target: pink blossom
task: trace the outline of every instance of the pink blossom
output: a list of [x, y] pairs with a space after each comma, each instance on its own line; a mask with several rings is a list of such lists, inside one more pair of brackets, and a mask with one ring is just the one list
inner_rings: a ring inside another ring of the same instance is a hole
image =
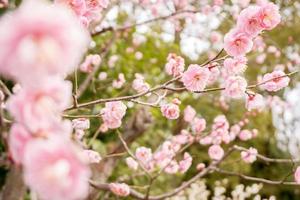
[[185, 108], [184, 113], [184, 120], [187, 122], [192, 122], [192, 121], [196, 115], [196, 111], [195, 110], [192, 106], [189, 105]]
[[220, 145], [213, 145], [209, 147], [208, 154], [211, 159], [216, 160], [221, 160], [224, 155], [224, 151]]
[[181, 173], [185, 173], [190, 167], [192, 164], [192, 158], [190, 154], [186, 152], [185, 151], [184, 156], [183, 161], [182, 159], [179, 163], [179, 170]]
[[89, 40], [88, 32], [81, 27], [76, 18], [66, 8], [56, 5], [51, 5], [44, 1], [31, 0], [29, 1], [24, 1], [20, 7], [15, 11], [3, 17], [0, 21], [0, 72], [17, 80], [23, 83], [35, 83], [37, 79], [42, 80], [49, 75], [64, 75], [73, 71], [79, 63], [82, 55], [88, 46]]
[[98, 79], [101, 81], [105, 80], [107, 77], [107, 73], [105, 72], [100, 72], [98, 76]]
[[206, 168], [204, 167], [207, 166], [203, 163], [199, 163], [198, 165], [197, 163], [196, 169], [199, 171], [201, 171]]
[[236, 99], [241, 98], [245, 95], [245, 92], [247, 87], [247, 83], [245, 79], [243, 77], [239, 76], [231, 76], [225, 80], [225, 88], [224, 92], [226, 96], [232, 98]]
[[130, 188], [127, 184], [123, 183], [110, 183], [109, 186], [110, 189], [115, 195], [124, 197], [129, 195], [130, 193]]
[[28, 142], [33, 139], [33, 137], [26, 129], [26, 128], [19, 124], [14, 124], [11, 128], [10, 130], [8, 142], [9, 144], [9, 150], [11, 154], [12, 158], [17, 164], [21, 164], [23, 161], [24, 156], [24, 152]]
[[300, 169], [299, 165], [296, 169], [295, 173], [294, 174], [294, 178], [297, 183], [300, 184]]
[[93, 67], [99, 65], [101, 62], [101, 57], [97, 54], [90, 54], [92, 55], [88, 55], [85, 59], [84, 62], [79, 66], [81, 67], [79, 67], [82, 72], [89, 73], [93, 71]]
[[248, 35], [253, 38], [254, 37], [258, 35], [263, 29], [263, 28], [261, 25], [259, 15], [260, 7], [256, 6], [249, 6], [241, 12], [238, 18], [237, 23], [238, 28]]
[[85, 150], [83, 151], [86, 156], [88, 161], [89, 161], [90, 164], [95, 163], [99, 163], [102, 159], [99, 153], [95, 151], [91, 150]]
[[245, 151], [242, 151], [241, 154], [242, 159], [247, 163], [254, 163], [252, 162], [256, 161], [256, 157], [258, 153], [257, 151], [258, 150], [252, 147], [250, 147], [249, 150]]
[[210, 76], [210, 71], [206, 68], [198, 66], [200, 65], [192, 64], [194, 65], [190, 65], [187, 70], [183, 73], [182, 80], [183, 83], [186, 88], [190, 91], [201, 91], [205, 88]]
[[67, 6], [75, 12], [75, 14], [79, 16], [84, 14], [85, 13], [87, 9], [86, 5], [86, 1], [84, 0], [55, 0], [54, 2], [57, 4], [61, 4]]
[[253, 43], [250, 37], [245, 34], [245, 33], [238, 29], [232, 29], [230, 32], [225, 35], [224, 40], [224, 48], [228, 55], [236, 57], [238, 56], [242, 56], [251, 51], [253, 44]]
[[174, 174], [178, 172], [179, 168], [178, 162], [176, 160], [172, 160], [172, 161], [168, 163], [169, 164], [165, 167], [164, 171], [169, 174]]
[[248, 94], [246, 100], [246, 107], [248, 111], [254, 110], [255, 109], [260, 110], [264, 108], [265, 104], [265, 102], [263, 96], [257, 93], [253, 94]]
[[212, 128], [214, 130], [220, 129], [227, 130], [229, 129], [229, 123], [225, 115], [217, 115], [219, 116], [215, 117]]
[[57, 200], [63, 200], [68, 199], [70, 200], [83, 199], [88, 195], [90, 171], [85, 160], [83, 155], [77, 147], [72, 144], [71, 141], [64, 140], [60, 137], [56, 138], [52, 138], [47, 140], [43, 139], [39, 139], [33, 140], [27, 145], [24, 156], [24, 175], [25, 183], [43, 199], [50, 200], [54, 199]]
[[262, 5], [261, 9], [260, 9], [258, 14], [260, 19], [260, 27], [261, 25], [264, 29], [269, 30], [273, 29], [275, 27], [279, 24], [281, 20], [281, 16], [280, 15], [278, 6], [273, 3], [269, 2], [263, 5]]
[[201, 145], [207, 145], [212, 144], [212, 137], [208, 136], [201, 138], [199, 142]]
[[136, 77], [133, 82], [132, 84], [132, 88], [138, 92], [138, 93], [142, 93], [148, 91], [150, 88], [149, 84], [144, 81], [144, 77], [143, 76], [139, 74], [135, 74], [135, 78]]
[[166, 73], [175, 77], [181, 75], [184, 70], [184, 59], [182, 57], [175, 55], [177, 54], [170, 53], [167, 58], [167, 62], [165, 66]]
[[125, 78], [124, 74], [122, 73], [119, 74], [117, 79], [113, 81], [112, 85], [113, 87], [118, 89], [122, 87], [126, 81]]
[[206, 127], [206, 120], [204, 118], [200, 118], [196, 117], [196, 119], [195, 117], [191, 124], [191, 127], [193, 132], [198, 134], [204, 131]]
[[139, 165], [138, 164], [132, 157], [128, 157], [127, 159], [126, 157], [126, 163], [128, 167], [134, 170], [137, 170]]
[[247, 66], [247, 61], [248, 61], [246, 57], [242, 56], [241, 57], [229, 58], [225, 59], [224, 62], [224, 67], [226, 70], [228, 75], [235, 75], [243, 73], [246, 70]]
[[90, 123], [89, 119], [85, 118], [80, 118], [72, 120], [72, 125], [74, 129], [78, 129], [85, 130], [90, 128]]
[[8, 109], [10, 112], [18, 122], [24, 124], [30, 131], [35, 132], [39, 131], [41, 129], [53, 127], [53, 123], [56, 123], [60, 121], [59, 115], [61, 111], [68, 107], [70, 105], [71, 97], [71, 83], [57, 79], [51, 79], [51, 84], [46, 80], [38, 85], [37, 88], [33, 87], [24, 87], [18, 94], [11, 96], [7, 103]]
[[122, 123], [121, 119], [125, 116], [127, 107], [120, 101], [116, 101], [114, 102], [109, 102], [105, 103], [105, 109], [104, 107], [101, 111], [102, 115], [102, 118], [104, 122], [108, 128], [113, 129], [120, 127]]
[[272, 91], [274, 92], [278, 91], [283, 88], [287, 86], [288, 86], [290, 79], [284, 72], [279, 70], [276, 70], [271, 73], [268, 73], [263, 76], [262, 81], [262, 88], [268, 91]]
[[152, 150], [149, 148], [143, 147], [139, 147], [138, 149], [137, 147], [135, 154], [136, 158], [144, 164], [148, 164], [146, 163], [149, 162], [152, 158]]
[[180, 113], [179, 106], [177, 104], [171, 103], [167, 103], [169, 104], [165, 104], [161, 106], [161, 111], [163, 115], [164, 116], [169, 119], [176, 119], [178, 118]]
[[85, 134], [84, 130], [80, 129], [75, 129], [75, 133], [74, 136], [76, 140], [80, 142], [83, 138]]
[[222, 35], [218, 32], [213, 31], [210, 36], [210, 40], [212, 43], [216, 43], [222, 40]]
[[252, 139], [252, 132], [248, 130], [242, 130], [239, 134], [239, 139], [243, 141], [246, 141]]

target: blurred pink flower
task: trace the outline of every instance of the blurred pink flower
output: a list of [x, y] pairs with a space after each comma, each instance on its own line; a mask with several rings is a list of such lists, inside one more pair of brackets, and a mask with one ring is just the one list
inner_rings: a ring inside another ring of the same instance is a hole
[[192, 106], [188, 105], [184, 110], [184, 120], [187, 122], [192, 122], [195, 116], [196, 116], [196, 112], [194, 108]]
[[110, 183], [109, 186], [110, 189], [115, 195], [124, 197], [129, 195], [130, 193], [130, 188], [127, 184], [123, 183]]
[[34, 138], [26, 129], [26, 128], [19, 124], [14, 124], [11, 128], [10, 130], [8, 142], [9, 146], [9, 151], [15, 163], [20, 164], [23, 162], [24, 154], [27, 143], [33, 139]]
[[252, 38], [258, 35], [263, 29], [263, 28], [261, 25], [259, 15], [260, 7], [258, 6], [250, 6], [241, 11], [241, 12], [238, 18], [237, 23], [237, 27], [245, 33], [250, 37]]
[[264, 108], [265, 104], [264, 97], [261, 95], [257, 93], [253, 94], [248, 94], [246, 100], [246, 107], [248, 111], [254, 110], [255, 109], [260, 110]]
[[182, 80], [182, 81], [185, 87], [190, 91], [203, 91], [206, 86], [210, 76], [210, 71], [206, 68], [198, 66], [200, 65], [193, 64], [188, 67], [188, 69], [183, 73]]
[[193, 132], [197, 134], [198, 134], [204, 131], [206, 127], [206, 120], [203, 118], [195, 117], [193, 121], [191, 123], [191, 127]]
[[121, 119], [125, 116], [127, 108], [121, 101], [116, 101], [114, 102], [109, 102], [105, 103], [105, 109], [104, 107], [101, 111], [102, 115], [102, 118], [105, 124], [108, 128], [113, 129], [120, 127], [122, 123]]
[[127, 157], [126, 159], [126, 163], [128, 167], [134, 170], [137, 170], [139, 165], [138, 164], [132, 157]]
[[144, 164], [147, 164], [152, 158], [152, 150], [150, 148], [142, 147], [138, 147], [136, 150], [135, 155], [138, 160]]
[[224, 92], [227, 97], [236, 99], [241, 98], [245, 95], [245, 92], [247, 87], [247, 83], [245, 79], [243, 77], [239, 76], [231, 76], [225, 80], [225, 88]]
[[242, 151], [241, 154], [242, 159], [247, 163], [254, 163], [252, 162], [256, 161], [257, 158], [256, 157], [258, 153], [256, 148], [250, 147], [249, 150], [245, 151]]
[[246, 141], [252, 139], [252, 132], [250, 130], [244, 129], [246, 130], [242, 130], [239, 134], [239, 139], [243, 141]]
[[220, 145], [213, 145], [209, 147], [208, 154], [211, 159], [216, 160], [221, 160], [224, 155], [224, 151]]
[[225, 35], [224, 40], [224, 48], [228, 55], [236, 57], [238, 56], [242, 56], [251, 51], [253, 44], [253, 43], [250, 37], [245, 34], [245, 33], [238, 29], [232, 29], [230, 32]]
[[167, 62], [165, 66], [165, 69], [166, 73], [175, 77], [181, 75], [184, 70], [185, 62], [184, 64], [184, 59], [182, 57], [175, 55], [177, 54], [170, 53], [167, 58]]
[[246, 57], [242, 56], [241, 57], [229, 58], [225, 59], [224, 62], [224, 67], [227, 72], [228, 75], [235, 75], [243, 73], [246, 69], [247, 67], [247, 63], [248, 59]]
[[60, 75], [62, 76], [73, 71], [79, 63], [82, 55], [85, 51], [89, 42], [89, 36], [87, 31], [83, 29], [76, 18], [66, 9], [57, 5], [51, 5], [42, 0], [29, 0], [23, 2], [19, 8], [12, 13], [5, 15], [0, 21], [0, 72], [15, 79], [24, 84], [35, 83], [39, 80], [43, 80], [45, 76], [54, 75]]
[[56, 138], [53, 137], [47, 140], [41, 139], [32, 140], [25, 150], [24, 159], [24, 175], [25, 183], [43, 199], [50, 200], [66, 200], [64, 199], [72, 200], [83, 199], [88, 195], [90, 171], [85, 160], [83, 155], [77, 147], [68, 140], [64, 140], [60, 137]]
[[271, 73], [268, 73], [264, 75], [262, 81], [260, 81], [264, 84], [262, 84], [262, 88], [268, 91], [272, 91], [274, 92], [278, 91], [283, 88], [287, 86], [288, 86], [290, 79], [288, 76], [284, 76], [286, 75], [283, 71], [277, 70], [276, 70]]
[[185, 151], [183, 160], [179, 161], [179, 171], [182, 173], [184, 173], [189, 169], [192, 164], [192, 160], [193, 160], [191, 156], [187, 151], [186, 153]]
[[164, 117], [165, 116], [167, 118], [172, 120], [173, 119], [177, 119], [179, 117], [180, 113], [180, 111], [178, 105], [173, 103], [167, 103], [169, 104], [165, 104], [161, 106], [161, 111]]
[[132, 88], [138, 92], [138, 93], [142, 93], [148, 91], [150, 87], [148, 83], [145, 82], [144, 77], [140, 74], [135, 74], [135, 78], [136, 77], [133, 82], [132, 84]]
[[91, 150], [85, 150], [83, 151], [86, 156], [88, 161], [90, 162], [88, 163], [99, 163], [102, 159], [99, 153], [95, 151]]
[[90, 123], [89, 119], [85, 118], [76, 118], [78, 119], [73, 119], [72, 121], [72, 125], [74, 129], [78, 129], [85, 130], [90, 128]]
[[269, 30], [273, 29], [275, 27], [280, 23], [281, 19], [281, 17], [279, 11], [279, 7], [273, 3], [269, 2], [267, 3], [262, 5], [261, 9], [259, 11], [260, 24], [264, 29]]

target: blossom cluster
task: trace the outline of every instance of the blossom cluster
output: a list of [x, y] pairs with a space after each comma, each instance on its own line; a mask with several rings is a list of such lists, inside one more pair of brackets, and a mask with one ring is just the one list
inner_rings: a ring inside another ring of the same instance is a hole
[[[84, 52], [87, 48], [89, 43], [89, 34], [69, 9], [59, 5], [53, 5], [47, 2], [38, 0], [25, 0], [18, 9], [2, 17], [0, 24], [1, 29], [0, 50], [0, 74], [11, 78], [20, 84], [20, 88], [7, 100], [7, 108], [15, 121], [10, 130], [8, 142], [11, 157], [15, 164], [23, 168], [25, 183], [42, 199], [70, 199], [83, 199], [88, 195], [89, 185], [88, 181], [91, 174], [88, 164], [88, 158], [93, 158], [89, 161], [99, 161], [99, 157], [91, 152], [85, 152], [71, 139], [72, 127], [71, 122], [62, 118], [62, 112], [71, 104], [72, 96], [72, 86], [70, 82], [64, 80], [65, 76], [76, 69]], [[73, 126], [78, 130], [84, 130], [90, 125], [83, 121], [73, 121]]]

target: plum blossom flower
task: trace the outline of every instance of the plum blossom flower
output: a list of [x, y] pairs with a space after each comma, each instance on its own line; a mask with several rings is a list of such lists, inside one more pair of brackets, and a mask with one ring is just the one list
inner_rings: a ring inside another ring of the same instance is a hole
[[195, 110], [192, 106], [188, 105], [184, 110], [184, 120], [187, 122], [192, 122], [192, 121], [196, 115], [196, 111]]
[[283, 88], [287, 86], [288, 86], [290, 79], [284, 72], [279, 70], [276, 70], [271, 73], [268, 73], [263, 76], [262, 81], [262, 88], [266, 90], [271, 92], [271, 91], [275, 92], [278, 91]]
[[90, 128], [90, 123], [89, 119], [85, 118], [80, 118], [72, 120], [72, 125], [74, 129], [78, 129], [85, 130]]
[[246, 151], [242, 151], [241, 154], [241, 158], [247, 163], [254, 163], [252, 162], [256, 161], [256, 157], [258, 153], [257, 151], [258, 150], [252, 147], [251, 147]]
[[176, 104], [172, 102], [172, 103], [165, 104], [161, 106], [161, 111], [163, 115], [164, 116], [169, 119], [174, 120], [172, 119], [177, 119], [179, 117], [180, 113], [179, 106]]
[[298, 166], [294, 174], [294, 178], [297, 183], [300, 184], [300, 167]]
[[190, 167], [192, 164], [192, 158], [190, 154], [186, 152], [185, 151], [183, 160], [179, 161], [179, 170], [181, 173], [185, 173]]
[[127, 159], [126, 157], [126, 163], [128, 167], [134, 170], [137, 170], [139, 165], [138, 166], [138, 162], [135, 161], [132, 157], [128, 157]]
[[236, 57], [238, 56], [242, 56], [251, 51], [253, 44], [253, 43], [250, 37], [240, 30], [236, 29], [232, 29], [230, 32], [225, 35], [224, 40], [224, 48], [228, 55]]
[[171, 160], [171, 163], [170, 161], [166, 167], [165, 167], [164, 171], [169, 174], [174, 174], [178, 172], [179, 168], [178, 162], [175, 160]]
[[261, 95], [257, 93], [253, 94], [248, 94], [246, 100], [246, 107], [248, 111], [254, 110], [255, 109], [259, 110], [263, 108], [264, 108], [265, 104], [264, 97]]
[[37, 86], [37, 88], [33, 87], [24, 87], [18, 94], [11, 96], [7, 103], [8, 111], [13, 115], [17, 122], [24, 124], [30, 131], [34, 132], [41, 131], [39, 130], [52, 127], [54, 123], [60, 122], [59, 116], [60, 112], [66, 108], [70, 105], [71, 97], [71, 86], [70, 82], [59, 80], [61, 79], [51, 79], [51, 84], [47, 84], [50, 82], [45, 81]]
[[135, 154], [136, 158], [144, 164], [148, 164], [146, 163], [149, 162], [152, 158], [152, 150], [149, 148], [143, 147], [139, 147], [138, 149], [137, 147]]
[[69, 140], [64, 140], [59, 137], [53, 137], [50, 139], [37, 139], [30, 141], [26, 148], [24, 155], [24, 175], [25, 183], [43, 199], [52, 199], [61, 200], [68, 199], [70, 200], [83, 199], [87, 196], [89, 187], [89, 178], [91, 174], [83, 155], [79, 149]]
[[281, 16], [280, 15], [278, 6], [273, 3], [269, 2], [265, 4], [264, 4], [259, 11], [258, 16], [259, 14], [260, 24], [264, 29], [269, 30], [273, 29], [275, 27], [279, 24], [281, 20]]
[[89, 36], [87, 31], [81, 27], [76, 18], [64, 7], [57, 5], [52, 5], [45, 1], [29, 0], [23, 2], [17, 10], [3, 17], [0, 21], [0, 72], [5, 75], [13, 78], [23, 84], [27, 84], [38, 81], [36, 79], [43, 80], [46, 76], [53, 75], [64, 75], [74, 70], [80, 62], [81, 58], [89, 43]]
[[165, 66], [165, 70], [168, 75], [171, 75], [175, 77], [181, 75], [184, 70], [184, 59], [182, 57], [175, 55], [177, 54], [171, 53], [170, 53], [167, 58], [167, 62]]
[[244, 72], [246, 70], [247, 66], [247, 61], [248, 61], [246, 57], [242, 56], [238, 57], [230, 58], [226, 58], [224, 61], [224, 67], [227, 72], [228, 75], [230, 76], [240, 74]]
[[15, 163], [20, 164], [23, 162], [24, 155], [25, 149], [29, 141], [30, 141], [34, 138], [33, 137], [26, 129], [26, 128], [19, 124], [14, 124], [11, 128], [10, 130], [8, 142], [9, 144], [9, 151]]
[[246, 141], [252, 139], [252, 132], [249, 130], [242, 130], [239, 134], [239, 139], [243, 141]]
[[123, 183], [110, 183], [109, 186], [110, 189], [115, 195], [124, 197], [129, 195], [130, 193], [130, 188], [127, 184]]
[[93, 71], [93, 67], [99, 65], [101, 62], [101, 57], [97, 54], [91, 54], [87, 56], [84, 61], [80, 66], [81, 67], [79, 67], [82, 72], [89, 73]]
[[127, 107], [120, 101], [116, 101], [114, 102], [109, 102], [105, 103], [105, 109], [104, 107], [101, 111], [102, 115], [102, 118], [105, 124], [108, 128], [113, 129], [120, 127], [122, 123], [121, 119], [125, 116]]
[[121, 73], [119, 74], [117, 79], [113, 81], [112, 86], [115, 88], [120, 89], [124, 84], [126, 82], [125, 77], [123, 73]]
[[210, 76], [210, 72], [209, 69], [205, 68], [195, 64], [193, 64], [188, 67], [188, 69], [183, 73], [182, 77], [182, 81], [185, 87], [190, 91], [202, 91], [206, 86]]
[[142, 93], [148, 91], [150, 87], [148, 83], [145, 82], [144, 77], [140, 74], [136, 73], [135, 76], [136, 77], [133, 82], [132, 85], [133, 89], [137, 91], [138, 93]]
[[245, 95], [245, 92], [247, 88], [247, 83], [245, 79], [243, 77], [239, 76], [231, 76], [225, 80], [225, 88], [224, 92], [226, 96], [232, 98], [236, 99], [241, 98]]
[[198, 134], [205, 130], [206, 126], [206, 120], [203, 118], [196, 117], [196, 119], [195, 117], [191, 124], [191, 127], [193, 132]]
[[102, 159], [99, 153], [95, 151], [91, 150], [85, 150], [83, 151], [86, 156], [88, 161], [89, 161], [90, 164], [95, 163], [99, 163]]
[[263, 28], [261, 25], [259, 15], [260, 7], [258, 6], [250, 6], [241, 11], [241, 12], [238, 18], [237, 23], [238, 28], [248, 35], [253, 38], [254, 37], [258, 35], [263, 29]]
[[208, 154], [210, 158], [214, 160], [218, 160], [222, 159], [222, 158], [224, 155], [224, 151], [220, 145], [213, 145], [209, 147]]

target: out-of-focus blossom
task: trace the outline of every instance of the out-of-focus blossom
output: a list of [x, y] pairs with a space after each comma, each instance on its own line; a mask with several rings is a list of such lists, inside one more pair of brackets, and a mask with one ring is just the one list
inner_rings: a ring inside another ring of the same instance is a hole
[[182, 57], [175, 55], [177, 54], [170, 53], [167, 58], [167, 62], [165, 66], [166, 73], [175, 77], [181, 75], [184, 70], [184, 59]]
[[183, 73], [182, 80], [183, 83], [186, 88], [190, 91], [202, 91], [206, 86], [208, 82], [210, 75], [210, 71], [206, 68], [198, 66], [200, 65], [192, 64], [194, 65], [190, 65], [187, 70]]
[[137, 170], [139, 165], [138, 166], [138, 162], [135, 161], [132, 157], [128, 157], [127, 159], [126, 157], [126, 163], [128, 167], [134, 170]]
[[288, 86], [290, 79], [283, 71], [277, 70], [270, 73], [268, 73], [264, 75], [261, 82], [263, 83], [262, 86], [262, 88], [268, 91], [272, 91], [274, 92], [278, 91], [283, 88], [287, 86]]
[[102, 81], [106, 79], [107, 77], [107, 73], [105, 72], [100, 72], [98, 76], [98, 79]]
[[26, 128], [19, 124], [14, 124], [11, 128], [10, 130], [8, 142], [9, 146], [9, 150], [13, 160], [14, 160], [15, 163], [20, 164], [24, 161], [23, 160], [25, 149], [29, 141], [33, 139], [33, 137], [26, 129]]
[[174, 174], [178, 172], [179, 168], [178, 162], [175, 160], [173, 160], [169, 162], [167, 166], [166, 166], [164, 171], [169, 174]]
[[246, 107], [248, 111], [254, 110], [255, 109], [260, 110], [264, 108], [265, 104], [264, 97], [261, 95], [257, 93], [253, 94], [248, 94], [246, 100]]
[[152, 150], [149, 148], [144, 147], [140, 147], [136, 149], [135, 155], [138, 160], [144, 164], [147, 164], [152, 158]]
[[144, 81], [144, 77], [140, 74], [135, 74], [135, 78], [136, 77], [133, 82], [132, 85], [133, 89], [137, 91], [139, 93], [145, 92], [149, 90], [150, 87], [149, 84]]
[[118, 89], [122, 87], [126, 81], [125, 78], [124, 74], [122, 73], [119, 74], [117, 79], [113, 81], [112, 85], [113, 87]]
[[78, 129], [85, 130], [90, 128], [90, 123], [89, 119], [85, 118], [80, 118], [72, 120], [72, 124], [74, 129]]
[[15, 11], [3, 17], [0, 22], [0, 72], [5, 75], [12, 77], [16, 80], [24, 84], [35, 83], [37, 79], [42, 80], [47, 76], [52, 75], [59, 75], [63, 76], [72, 71], [78, 66], [82, 55], [87, 48], [89, 41], [88, 32], [81, 27], [76, 18], [66, 8], [56, 5], [51, 5], [42, 0], [29, 0], [23, 2], [21, 6]]
[[200, 118], [196, 117], [191, 123], [191, 127], [193, 132], [197, 134], [198, 134], [204, 131], [206, 127], [206, 120], [204, 118]]
[[185, 151], [183, 160], [179, 161], [179, 170], [181, 173], [185, 173], [190, 167], [192, 164], [192, 158], [190, 154], [186, 152]]
[[249, 6], [241, 12], [238, 18], [237, 23], [238, 28], [248, 35], [253, 38], [254, 37], [258, 35], [263, 29], [263, 28], [261, 25], [259, 15], [260, 7], [258, 6]]
[[167, 103], [169, 104], [165, 104], [161, 106], [161, 112], [163, 115], [164, 116], [169, 119], [177, 119], [179, 117], [180, 113], [179, 106], [177, 104], [173, 103]]
[[224, 155], [224, 151], [220, 145], [213, 145], [209, 147], [208, 154], [211, 159], [216, 160], [221, 160]]
[[227, 72], [228, 75], [230, 76], [240, 74], [244, 72], [246, 70], [247, 66], [247, 58], [243, 56], [240, 57], [230, 58], [225, 59], [224, 62], [224, 67]]
[[79, 66], [81, 67], [79, 67], [82, 72], [89, 73], [93, 71], [93, 67], [99, 65], [101, 62], [101, 57], [97, 54], [90, 54], [92, 55], [88, 55], [85, 59], [84, 62]]
[[8, 109], [12, 115], [13, 115], [17, 122], [24, 124], [30, 131], [35, 132], [40, 131], [40, 129], [52, 127], [54, 122], [59, 122], [60, 119], [58, 117], [61, 111], [62, 111], [70, 105], [71, 97], [71, 83], [57, 79], [51, 79], [51, 84], [46, 80], [38, 85], [37, 88], [33, 87], [24, 87], [18, 94], [11, 96], [7, 103]]
[[196, 112], [194, 108], [192, 106], [188, 105], [184, 110], [184, 120], [187, 122], [192, 122], [195, 116], [196, 116]]
[[251, 38], [244, 33], [237, 29], [232, 29], [230, 32], [225, 35], [224, 40], [224, 48], [228, 55], [236, 57], [238, 56], [242, 56], [251, 51], [253, 44]]
[[264, 4], [259, 11], [258, 15], [259, 15], [260, 20], [260, 24], [264, 29], [269, 30], [273, 29], [275, 27], [279, 24], [281, 20], [281, 16], [280, 15], [278, 6], [273, 3], [269, 2], [269, 3]]
[[242, 130], [239, 134], [239, 139], [243, 141], [246, 141], [252, 139], [252, 132], [251, 131], [246, 129], [247, 130]]
[[113, 129], [120, 127], [122, 123], [121, 119], [125, 116], [127, 107], [120, 101], [116, 101], [114, 102], [109, 102], [105, 103], [105, 109], [104, 107], [101, 111], [102, 115], [102, 118], [105, 124], [108, 128]]
[[47, 199], [63, 200], [67, 199], [72, 200], [83, 199], [88, 195], [90, 171], [85, 160], [83, 155], [77, 147], [68, 140], [64, 140], [61, 138], [52, 138], [50, 139], [40, 139], [32, 140], [27, 146], [24, 155], [24, 176], [26, 184], [43, 199]]
[[130, 193], [130, 188], [127, 184], [123, 183], [110, 183], [109, 186], [110, 189], [115, 195], [124, 197], [129, 195]]
[[227, 97], [236, 99], [241, 98], [245, 95], [245, 92], [247, 87], [247, 83], [245, 79], [243, 77], [239, 76], [231, 76], [225, 80], [225, 88], [224, 92]]
[[95, 151], [91, 150], [85, 150], [83, 151], [86, 156], [88, 161], [90, 162], [88, 163], [99, 163], [102, 159], [99, 153]]
[[257, 151], [258, 150], [252, 147], [251, 147], [246, 151], [242, 151], [241, 154], [241, 158], [247, 163], [254, 163], [252, 162], [256, 161], [256, 157], [258, 153]]

